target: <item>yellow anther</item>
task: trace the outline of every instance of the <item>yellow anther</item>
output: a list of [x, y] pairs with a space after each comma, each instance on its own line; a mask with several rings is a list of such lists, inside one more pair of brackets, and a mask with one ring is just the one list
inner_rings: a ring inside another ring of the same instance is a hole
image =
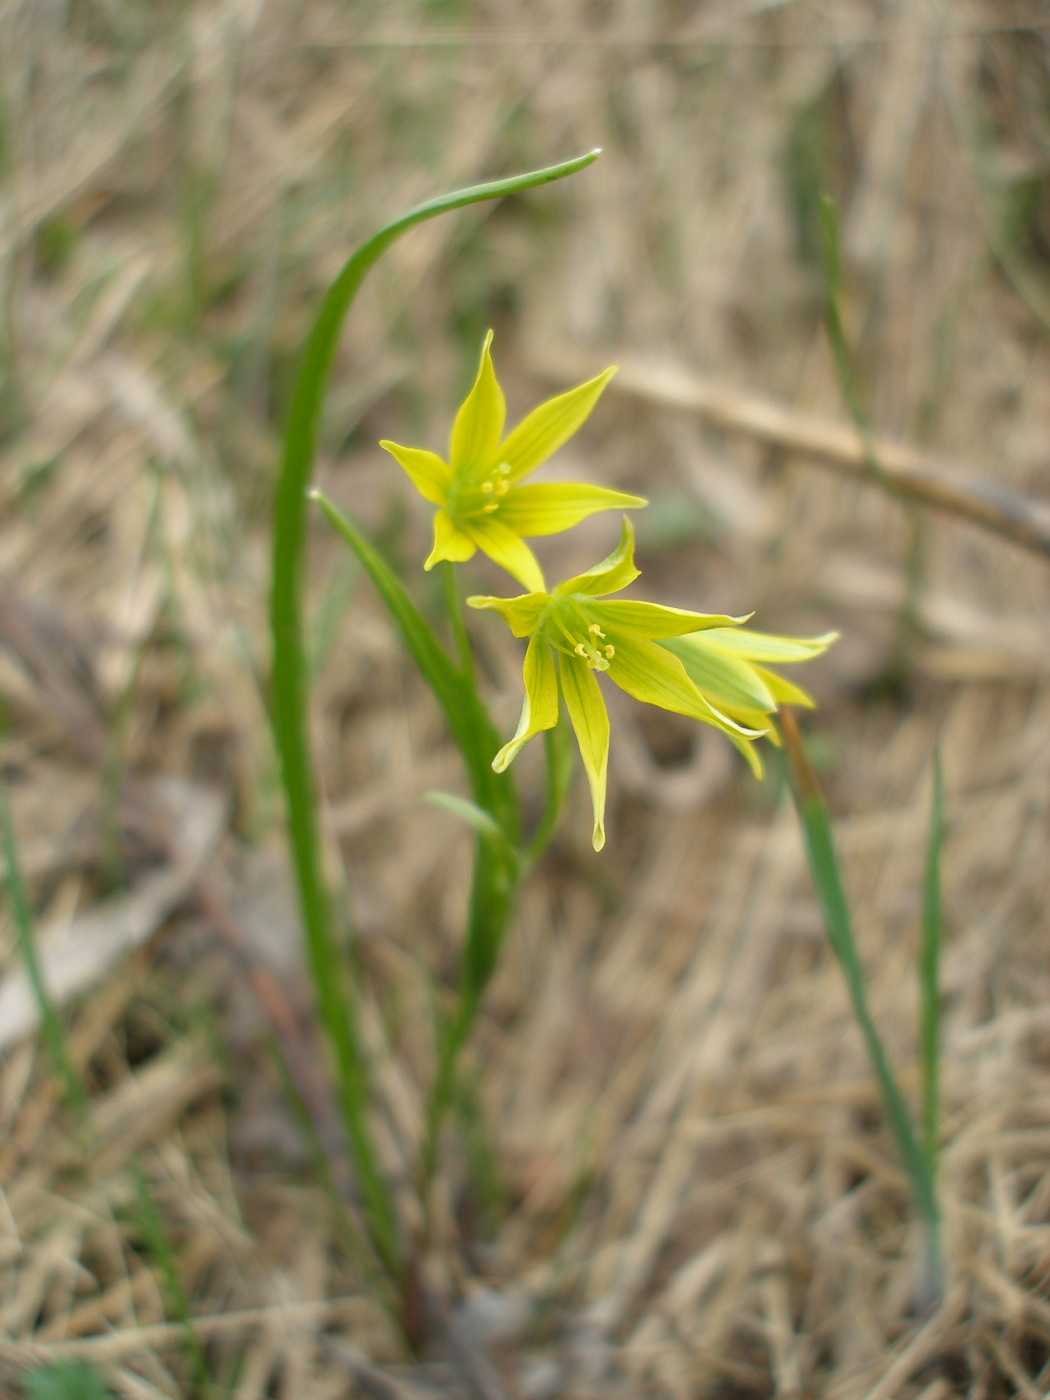
[[589, 626], [588, 630], [591, 634], [604, 639], [606, 635], [601, 629], [599, 625], [596, 623]]
[[500, 464], [497, 469], [503, 476], [509, 476], [512, 470], [511, 465], [505, 462]]
[[497, 511], [499, 507], [497, 502], [494, 501], [484, 505], [483, 510], [486, 513], [493, 513]]
[[509, 483], [503, 476], [494, 483], [494, 489], [497, 495], [505, 495], [509, 489]]
[[[574, 653], [586, 661], [588, 668], [603, 671], [608, 669], [609, 662], [590, 644], [586, 642], [579, 642], [574, 649]], [[604, 649], [608, 655], [609, 648]]]
[[489, 481], [486, 481], [482, 483], [480, 488], [482, 493], [490, 495], [493, 493], [495, 488], [493, 482]]
[[615, 647], [611, 644], [604, 647], [603, 650], [606, 657], [610, 660], [614, 658], [615, 654]]

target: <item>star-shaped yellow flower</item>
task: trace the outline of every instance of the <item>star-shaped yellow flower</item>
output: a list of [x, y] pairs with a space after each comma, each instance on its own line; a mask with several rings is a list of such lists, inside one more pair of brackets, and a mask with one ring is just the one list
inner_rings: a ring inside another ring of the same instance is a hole
[[704, 629], [730, 629], [745, 619], [699, 613], [633, 600], [601, 601], [606, 594], [618, 592], [640, 575], [633, 561], [634, 535], [629, 520], [624, 517], [620, 543], [615, 551], [591, 569], [556, 586], [553, 593], [540, 590], [512, 599], [476, 595], [466, 600], [471, 607], [498, 611], [517, 637], [531, 637], [524, 661], [525, 699], [516, 733], [494, 758], [492, 768], [502, 773], [529, 739], [558, 723], [560, 691], [575, 732], [590, 787], [594, 816], [593, 845], [597, 851], [605, 844], [604, 816], [610, 723], [595, 673], [601, 672], [633, 697], [697, 719], [724, 731], [758, 771], [758, 761], [751, 742], [766, 731], [737, 723], [709, 702], [678, 659], [657, 642]]
[[380, 443], [399, 463], [423, 497], [439, 507], [434, 519], [434, 545], [423, 567], [429, 570], [440, 560], [465, 561], [479, 548], [530, 591], [545, 590], [543, 573], [524, 537], [559, 533], [593, 513], [612, 508], [632, 508], [646, 505], [643, 497], [584, 483], [519, 484], [579, 429], [593, 408], [615, 367], [535, 408], [504, 438], [505, 400], [491, 361], [492, 331], [486, 335], [475, 383], [457, 413], [451, 432], [447, 461], [427, 449], [407, 447], [385, 440]]

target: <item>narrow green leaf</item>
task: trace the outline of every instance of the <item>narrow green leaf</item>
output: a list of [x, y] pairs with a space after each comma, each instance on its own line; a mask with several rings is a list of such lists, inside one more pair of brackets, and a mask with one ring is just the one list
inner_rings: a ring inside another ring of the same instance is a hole
[[455, 665], [389, 565], [349, 519], [320, 491], [310, 493], [336, 530], [352, 548], [377, 589], [416, 664], [438, 702], [466, 764], [477, 805], [494, 815], [512, 838], [517, 828], [516, 803], [510, 781], [491, 772], [491, 761], [501, 742], [478, 696], [473, 680]]
[[429, 790], [424, 795], [424, 800], [431, 805], [442, 809], [457, 817], [484, 839], [511, 849], [502, 830], [490, 814], [475, 803], [459, 795], [442, 790]]
[[175, 1253], [162, 1221], [148, 1181], [140, 1163], [136, 1160], [133, 1165], [139, 1223], [150, 1258], [159, 1271], [169, 1310], [182, 1331], [184, 1349], [192, 1370], [194, 1390], [201, 1400], [208, 1400], [212, 1390], [207, 1359], [193, 1319], [179, 1273]]
[[36, 929], [22, 875], [10, 813], [6, 786], [0, 783], [0, 836], [6, 868], [8, 892], [12, 916], [27, 977], [38, 1009], [43, 1037], [55, 1070], [63, 1082], [69, 1103], [80, 1113], [86, 1111], [88, 1103], [87, 1091], [70, 1055], [63, 1025], [53, 1005], [44, 981], [37, 951]]
[[941, 936], [941, 856], [944, 838], [944, 798], [941, 754], [938, 746], [934, 753], [932, 794], [925, 860], [922, 907], [922, 935], [919, 964], [921, 1008], [920, 1015], [920, 1036], [922, 1075], [922, 1111], [923, 1149], [931, 1179], [936, 1177], [939, 1123], [940, 998], [939, 975]]
[[793, 771], [793, 791], [801, 819], [811, 877], [820, 903], [830, 944], [843, 970], [855, 1017], [863, 1037], [902, 1161], [910, 1180], [917, 1209], [925, 1222], [935, 1230], [940, 1218], [933, 1180], [901, 1091], [870, 1012], [863, 969], [858, 951], [827, 809], [808, 760], [794, 716], [788, 708], [780, 714], [783, 737]]

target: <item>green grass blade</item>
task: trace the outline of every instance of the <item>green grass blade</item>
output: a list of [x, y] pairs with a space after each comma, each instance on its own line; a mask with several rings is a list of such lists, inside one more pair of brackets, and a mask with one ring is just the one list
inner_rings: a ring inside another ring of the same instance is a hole
[[901, 1159], [910, 1180], [917, 1209], [924, 1222], [935, 1230], [940, 1216], [932, 1177], [902, 1094], [870, 1012], [863, 972], [833, 839], [829, 814], [807, 758], [795, 718], [786, 707], [780, 712], [783, 737], [793, 769], [795, 796], [802, 824], [810, 871], [821, 907], [829, 940], [845, 976], [854, 1014], [862, 1034]]
[[908, 524], [908, 541], [905, 560], [905, 592], [893, 654], [883, 679], [897, 689], [906, 673], [909, 654], [921, 631], [920, 605], [925, 579], [926, 534], [922, 514], [913, 502], [903, 495], [878, 458], [860, 368], [847, 336], [842, 308], [843, 292], [841, 249], [836, 204], [826, 195], [821, 198], [819, 211], [824, 270], [824, 319], [840, 393], [860, 438], [865, 469], [879, 486], [903, 506]]
[[[842, 274], [841, 251], [836, 203], [826, 195], [821, 198], [819, 209], [824, 272], [824, 320], [841, 394], [851, 418], [865, 439], [870, 435], [870, 424], [860, 376], [846, 333], [842, 309]], [[874, 463], [876, 475], [880, 475], [878, 465]]]
[[177, 1262], [171, 1242], [165, 1230], [148, 1181], [140, 1163], [133, 1163], [139, 1224], [150, 1257], [160, 1274], [169, 1310], [182, 1331], [184, 1348], [192, 1371], [194, 1389], [201, 1400], [209, 1400], [212, 1390], [207, 1359], [195, 1326], [178, 1271]]
[[922, 905], [922, 936], [919, 964], [921, 1006], [920, 1011], [920, 1036], [922, 1083], [922, 1146], [931, 1180], [936, 1178], [940, 1108], [939, 1079], [940, 1055], [940, 998], [939, 975], [942, 918], [941, 911], [941, 860], [944, 838], [944, 796], [941, 754], [938, 746], [934, 754], [932, 796], [926, 849]]
[[70, 1055], [64, 1029], [45, 985], [37, 953], [35, 925], [22, 875], [11, 818], [6, 786], [0, 783], [0, 842], [3, 848], [11, 913], [18, 937], [20, 951], [39, 1014], [43, 1037], [55, 1070], [63, 1082], [69, 1104], [83, 1114], [89, 1104], [87, 1091]]

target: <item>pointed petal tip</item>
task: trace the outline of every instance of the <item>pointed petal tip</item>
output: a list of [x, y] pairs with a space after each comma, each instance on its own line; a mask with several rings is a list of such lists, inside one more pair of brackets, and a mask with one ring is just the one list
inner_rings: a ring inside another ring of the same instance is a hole
[[595, 852], [601, 851], [606, 843], [606, 835], [603, 826], [595, 826], [592, 837], [592, 845]]

